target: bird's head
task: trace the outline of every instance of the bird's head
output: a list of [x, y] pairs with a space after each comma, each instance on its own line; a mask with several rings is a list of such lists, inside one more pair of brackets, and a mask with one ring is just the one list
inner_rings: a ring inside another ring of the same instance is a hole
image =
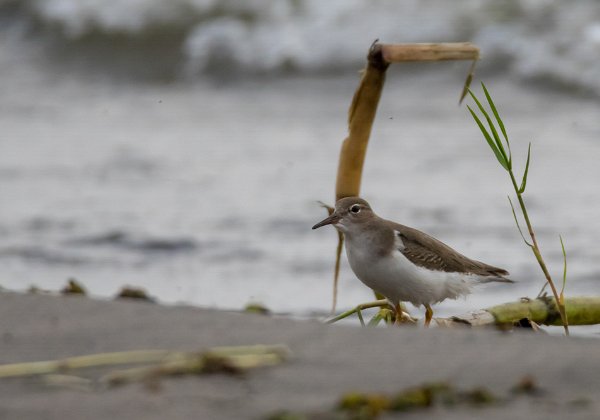
[[334, 212], [330, 216], [313, 226], [312, 229], [316, 229], [323, 226], [330, 224], [342, 232], [346, 232], [356, 226], [361, 224], [371, 219], [374, 214], [368, 202], [358, 197], [347, 197], [339, 200], [336, 203]]

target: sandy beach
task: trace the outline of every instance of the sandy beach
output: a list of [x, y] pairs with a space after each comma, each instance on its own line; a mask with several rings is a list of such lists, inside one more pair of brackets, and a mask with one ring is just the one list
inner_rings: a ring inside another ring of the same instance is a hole
[[[306, 418], [328, 418], [342, 394], [349, 391], [393, 393], [426, 383], [444, 381], [462, 388], [484, 387], [499, 398], [499, 402], [479, 407], [462, 406], [428, 409], [407, 414], [398, 414], [398, 418], [434, 418], [459, 419], [468, 417], [545, 419], [549, 418], [592, 419], [600, 415], [598, 379], [600, 375], [600, 341], [582, 338], [567, 339], [531, 333], [503, 333], [479, 330], [426, 330], [414, 328], [361, 329], [356, 327], [323, 325], [316, 321], [301, 321], [188, 307], [166, 307], [155, 304], [130, 301], [101, 301], [80, 297], [64, 297], [2, 293], [0, 299], [1, 364], [62, 358], [100, 352], [147, 349], [199, 350], [213, 345], [286, 344], [294, 355], [281, 365], [253, 371], [242, 377], [218, 374], [164, 379], [153, 390], [139, 383], [115, 388], [84, 391], [45, 385], [38, 378], [0, 379], [0, 419], [104, 419], [109, 418], [146, 419], [262, 419], [283, 409], [309, 414]], [[511, 396], [510, 389], [526, 376], [533, 378], [540, 391], [534, 396]]]

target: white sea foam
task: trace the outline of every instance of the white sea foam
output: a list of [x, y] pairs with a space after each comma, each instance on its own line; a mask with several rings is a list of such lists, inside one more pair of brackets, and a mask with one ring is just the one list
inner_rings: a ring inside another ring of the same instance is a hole
[[[29, 19], [54, 34], [59, 33], [67, 48], [70, 41], [84, 42], [91, 37], [110, 37], [115, 35], [136, 40], [136, 46], [146, 38], [150, 44], [155, 42], [156, 34], [177, 32], [180, 37], [166, 48], [179, 50], [179, 61], [173, 64], [173, 76], [194, 76], [209, 72], [222, 72], [224, 68], [234, 72], [270, 72], [274, 71], [319, 72], [345, 69], [353, 71], [362, 65], [367, 47], [376, 38], [390, 42], [474, 41], [482, 48], [482, 71], [503, 69], [518, 77], [539, 79], [568, 86], [585, 87], [600, 95], [600, 7], [595, 0], [583, 0], [566, 4], [560, 0], [512, 1], [493, 2], [478, 0], [447, 1], [341, 0], [122, 0], [115, 2], [100, 0], [30, 0], [18, 2], [4, 0], [0, 5], [0, 18], [8, 10], [20, 9], [20, 19]], [[161, 47], [156, 45], [158, 55]]]

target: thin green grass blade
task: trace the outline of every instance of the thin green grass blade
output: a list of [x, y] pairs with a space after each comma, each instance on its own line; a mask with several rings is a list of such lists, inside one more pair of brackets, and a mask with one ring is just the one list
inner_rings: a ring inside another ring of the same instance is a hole
[[482, 82], [481, 84], [488, 102], [493, 113], [497, 121], [504, 138], [509, 146], [510, 148], [508, 137], [502, 120], [500, 117], [496, 107], [484, 83]]
[[508, 148], [508, 166], [512, 167], [512, 150], [510, 150], [510, 143], [508, 140], [508, 136], [506, 133], [506, 128], [504, 127], [504, 123], [501, 118], [497, 108], [492, 99], [492, 97], [485, 86], [485, 84], [481, 81], [481, 87], [482, 87], [488, 102], [497, 121], [505, 141]]
[[459, 105], [461, 105], [468, 92], [472, 79], [472, 74], [469, 74], [466, 79], [465, 82], [464, 86], [459, 99]]
[[485, 116], [496, 143], [503, 156], [507, 162], [508, 164], [509, 169], [511, 169], [512, 164], [511, 160], [512, 158], [508, 155], [507, 154], [502, 144], [502, 142], [498, 134], [496, 129], [488, 115], [486, 114]]
[[364, 321], [364, 319], [362, 315], [362, 312], [359, 308], [356, 313], [362, 327], [365, 327], [366, 325]]
[[508, 165], [505, 158], [498, 149], [495, 143], [479, 118], [471, 108], [470, 106], [466, 106], [479, 127], [487, 142], [490, 147], [495, 155], [497, 159], [504, 169], [508, 171], [509, 169]]
[[563, 281], [562, 288], [560, 293], [561, 299], [564, 295], [564, 292], [566, 284], [567, 274], [567, 258], [564, 244], [563, 239], [561, 235], [559, 235], [562, 250], [563, 256]]
[[507, 164], [507, 169], [511, 168], [511, 163], [508, 158], [508, 157], [493, 123], [489, 115], [481, 103], [470, 89], [469, 91], [470, 95], [476, 103], [479, 109], [484, 116], [492, 133], [495, 142], [498, 149], [501, 153], [504, 158], [504, 160]]
[[473, 78], [474, 74], [475, 67], [477, 63], [477, 59], [475, 59], [472, 64], [470, 68], [463, 87], [459, 101], [459, 105], [462, 104], [462, 103], [468, 92]]
[[536, 299], [541, 297], [545, 295], [546, 295], [545, 290], [545, 288], [549, 285], [547, 284], [549, 283], [545, 282], [542, 287], [536, 298]]
[[488, 102], [493, 113], [499, 126], [505, 140], [508, 148], [508, 158], [509, 166], [512, 166], [512, 155], [510, 143], [508, 138], [504, 124], [500, 117], [496, 107], [483, 81], [481, 84]]
[[367, 326], [372, 327], [376, 327], [383, 319], [380, 313], [378, 312], [377, 314], [373, 316], [371, 320], [368, 322]]
[[533, 245], [529, 242], [528, 242], [523, 233], [517, 218], [513, 203], [510, 197], [511, 196], [507, 196], [509, 201], [514, 219], [520, 234], [525, 244], [531, 248], [533, 248]]
[[527, 178], [530, 161], [531, 143], [530, 141], [528, 149], [528, 153], [526, 162], [526, 166], [524, 172], [520, 188], [519, 189], [519, 193], [522, 194], [524, 193], [526, 186]]

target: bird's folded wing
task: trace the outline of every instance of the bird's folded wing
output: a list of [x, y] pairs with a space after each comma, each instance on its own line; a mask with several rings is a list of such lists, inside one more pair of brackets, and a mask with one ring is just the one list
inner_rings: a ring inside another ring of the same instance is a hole
[[409, 260], [415, 265], [432, 270], [450, 272], [468, 273], [483, 276], [496, 276], [501, 277], [509, 274], [506, 270], [479, 262], [468, 258], [454, 250], [440, 241], [426, 234], [415, 229], [400, 225], [395, 229], [397, 249]]

